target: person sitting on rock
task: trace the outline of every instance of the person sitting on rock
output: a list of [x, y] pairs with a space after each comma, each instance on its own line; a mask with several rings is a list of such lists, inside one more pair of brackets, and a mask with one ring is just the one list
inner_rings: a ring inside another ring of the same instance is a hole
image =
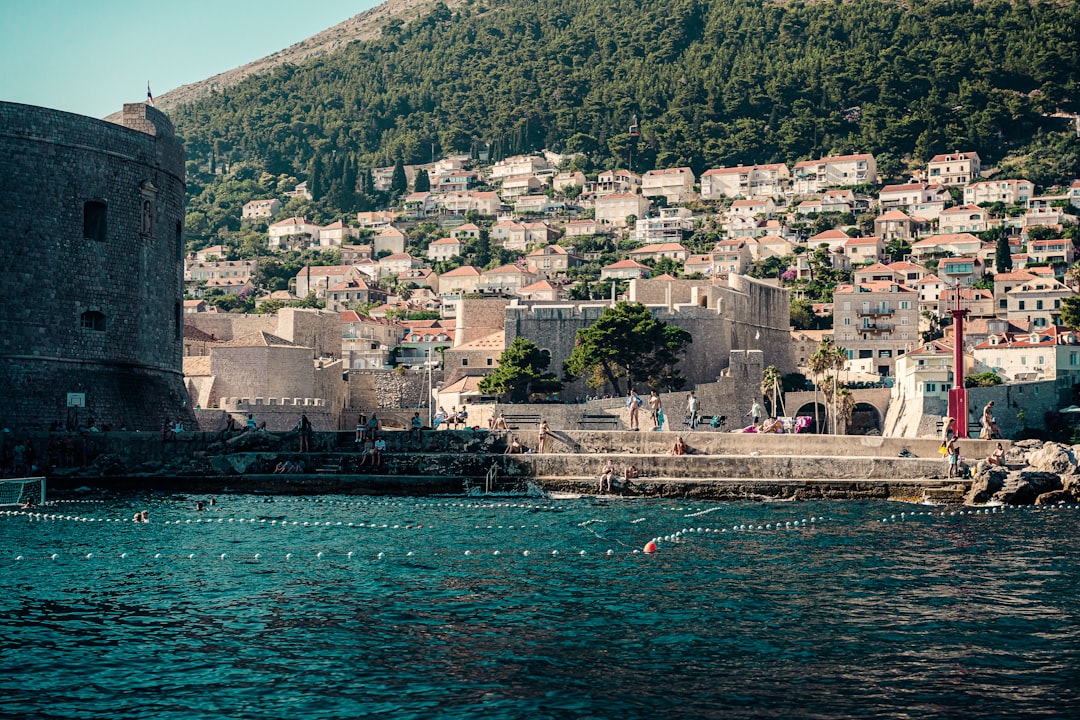
[[608, 460], [601, 472], [599, 484], [599, 490], [601, 493], [608, 492], [610, 493], [612, 489], [612, 481], [615, 475], [615, 468], [612, 462]]
[[992, 453], [987, 459], [988, 464], [1000, 467], [1004, 467], [1005, 451], [1000, 441]]
[[681, 436], [678, 436], [675, 441], [671, 452], [672, 455], [680, 456], [686, 454], [687, 447]]

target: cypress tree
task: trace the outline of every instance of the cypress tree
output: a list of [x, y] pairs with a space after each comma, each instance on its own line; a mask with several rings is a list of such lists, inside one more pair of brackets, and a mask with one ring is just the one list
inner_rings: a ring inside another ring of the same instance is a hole
[[1013, 267], [1013, 263], [1011, 257], [1011, 252], [1009, 244], [1009, 234], [1005, 227], [1000, 227], [995, 252], [995, 268], [997, 273], [1003, 273], [1011, 271]]
[[398, 155], [394, 168], [391, 181], [391, 192], [394, 198], [404, 195], [408, 188], [407, 178], [402, 158]]

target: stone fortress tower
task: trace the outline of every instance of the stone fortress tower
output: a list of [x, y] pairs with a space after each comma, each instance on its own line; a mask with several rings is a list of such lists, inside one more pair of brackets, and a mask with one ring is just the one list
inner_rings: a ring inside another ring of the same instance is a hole
[[143, 103], [125, 104], [120, 124], [33, 106], [0, 101], [0, 426], [13, 430], [43, 430], [56, 420], [67, 426], [94, 418], [99, 426], [156, 431], [165, 417], [193, 420], [182, 377], [183, 228], [185, 183], [184, 152], [166, 115]]

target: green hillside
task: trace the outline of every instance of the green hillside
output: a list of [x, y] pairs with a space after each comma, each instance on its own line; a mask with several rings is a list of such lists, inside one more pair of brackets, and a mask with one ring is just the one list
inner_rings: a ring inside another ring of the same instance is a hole
[[[241, 162], [276, 175], [310, 178], [317, 197], [344, 183], [351, 190], [340, 198], [341, 210], [364, 209], [364, 168], [393, 164], [397, 156], [410, 164], [490, 146], [494, 158], [541, 148], [589, 152], [590, 169], [632, 164], [635, 171], [688, 164], [696, 172], [726, 164], [794, 161], [836, 152], [873, 152], [885, 177], [903, 175], [907, 162], [954, 150], [976, 150], [988, 164], [1013, 162], [1013, 171], [1045, 185], [1080, 173], [1080, 152], [1069, 120], [1048, 117], [1057, 111], [1076, 112], [1080, 71], [1080, 3], [939, 0], [791, 2], [676, 0], [477, 0], [452, 10], [441, 4], [426, 16], [401, 24], [392, 20], [379, 40], [354, 43], [339, 52], [253, 78], [176, 110], [172, 116], [195, 164]], [[641, 137], [631, 137], [627, 129], [637, 117]]]

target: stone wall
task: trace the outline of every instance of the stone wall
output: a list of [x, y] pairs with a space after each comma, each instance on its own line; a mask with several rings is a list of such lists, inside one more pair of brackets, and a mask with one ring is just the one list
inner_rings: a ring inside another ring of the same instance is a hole
[[[4, 102], [0, 104], [0, 198], [0, 328], [4, 329], [0, 344], [0, 424], [10, 428], [46, 427], [52, 422], [93, 417], [102, 425], [157, 429], [164, 416], [190, 418], [181, 370], [182, 343], [183, 233], [185, 177], [183, 150], [166, 115], [141, 103], [125, 105], [121, 125], [39, 107]], [[87, 407], [69, 413], [68, 393], [84, 393]], [[54, 272], [58, 260], [64, 264], [64, 273]]]
[[483, 338], [504, 327], [505, 321], [505, 308], [510, 304], [511, 300], [503, 298], [461, 298], [458, 303], [454, 344], [455, 347]]

